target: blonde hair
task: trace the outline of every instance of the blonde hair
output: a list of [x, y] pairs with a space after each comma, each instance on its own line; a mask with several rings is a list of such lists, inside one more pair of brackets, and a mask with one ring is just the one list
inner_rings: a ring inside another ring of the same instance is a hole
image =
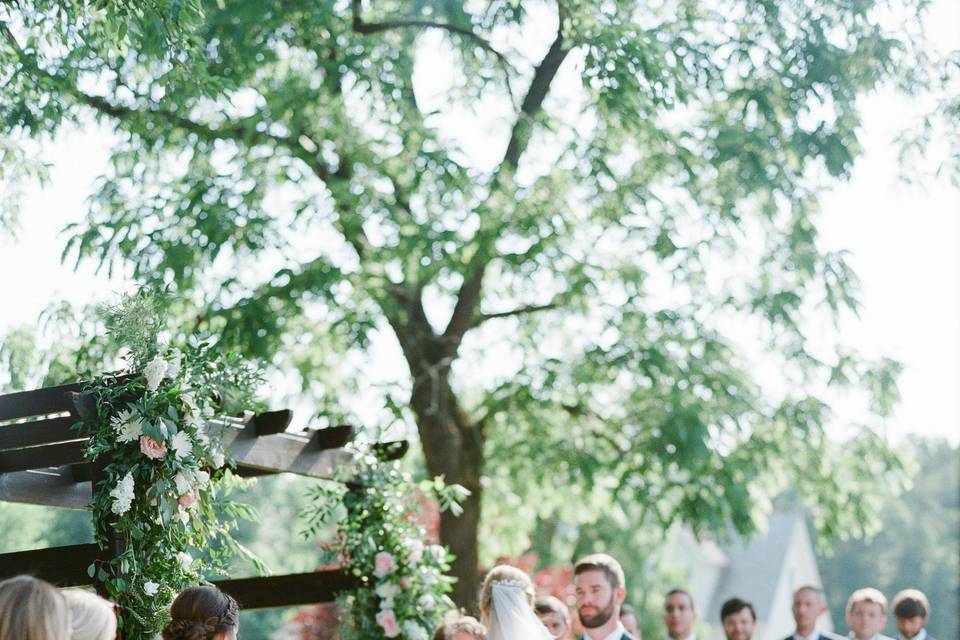
[[459, 611], [451, 611], [444, 617], [444, 621], [436, 630], [433, 636], [433, 640], [450, 640], [456, 633], [464, 633], [474, 637], [478, 640], [485, 640], [486, 636], [486, 628], [481, 623], [471, 616], [462, 615]]
[[515, 567], [508, 565], [498, 565], [489, 571], [485, 578], [480, 596], [480, 607], [483, 619], [486, 620], [491, 606], [492, 596], [492, 584], [497, 583], [504, 583], [519, 587], [524, 592], [531, 607], [533, 607], [535, 595], [534, 587], [531, 579], [526, 573]]
[[20, 575], [0, 582], [0, 640], [66, 640], [70, 635], [70, 617], [65, 599], [52, 585], [31, 576]]
[[881, 608], [882, 613], [886, 616], [887, 608], [887, 599], [880, 591], [874, 588], [862, 588], [854, 592], [848, 600], [846, 607], [846, 614], [851, 613], [856, 605], [867, 603], [878, 604]]
[[115, 640], [117, 623], [112, 603], [91, 592], [80, 589], [69, 589], [62, 592], [69, 608], [72, 627], [71, 640]]

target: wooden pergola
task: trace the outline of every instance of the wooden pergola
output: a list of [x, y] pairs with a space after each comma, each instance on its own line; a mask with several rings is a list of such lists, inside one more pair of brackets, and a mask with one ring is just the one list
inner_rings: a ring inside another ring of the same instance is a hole
[[[86, 439], [71, 428], [93, 408], [93, 399], [81, 393], [81, 383], [0, 395], [0, 500], [72, 509], [87, 509], [92, 499], [92, 484], [99, 478], [103, 466], [85, 460]], [[237, 462], [236, 473], [248, 477], [286, 472], [317, 478], [333, 478], [337, 469], [351, 458], [343, 447], [355, 436], [352, 426], [340, 426], [298, 434], [285, 432], [293, 416], [287, 409], [242, 417], [219, 418], [208, 423], [210, 433], [219, 430], [224, 449], [229, 450]], [[222, 580], [214, 584], [234, 597], [243, 609], [306, 605], [333, 601], [337, 593], [354, 588], [357, 579], [336, 569], [286, 575]], [[0, 579], [27, 573], [62, 587], [94, 585], [87, 571], [92, 562], [109, 560], [123, 550], [123, 541], [115, 538], [106, 550], [92, 543], [0, 554]], [[384, 443], [386, 458], [395, 459], [406, 454], [407, 442]]]

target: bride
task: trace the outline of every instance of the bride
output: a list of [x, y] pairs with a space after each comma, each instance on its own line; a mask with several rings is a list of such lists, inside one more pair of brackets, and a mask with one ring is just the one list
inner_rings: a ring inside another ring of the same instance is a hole
[[551, 635], [534, 613], [533, 606], [535, 593], [531, 579], [523, 571], [508, 565], [497, 565], [486, 576], [480, 596], [480, 605], [483, 621], [488, 630], [487, 640], [553, 640]]

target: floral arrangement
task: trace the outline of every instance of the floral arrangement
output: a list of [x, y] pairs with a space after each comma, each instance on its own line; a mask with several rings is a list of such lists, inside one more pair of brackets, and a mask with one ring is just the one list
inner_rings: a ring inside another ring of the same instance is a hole
[[240, 548], [229, 535], [238, 516], [250, 517], [251, 509], [224, 499], [229, 490], [241, 481], [229, 471], [229, 455], [222, 449], [215, 426], [217, 414], [236, 414], [239, 407], [252, 406], [252, 393], [262, 377], [236, 357], [217, 354], [208, 341], [191, 339], [181, 348], [164, 345], [157, 299], [153, 294], [143, 292], [123, 297], [121, 303], [103, 314], [111, 338], [127, 348], [124, 369], [116, 374], [95, 377], [82, 391], [94, 399], [95, 409], [78, 424], [82, 435], [90, 436], [86, 457], [97, 466], [92, 506], [97, 542], [114, 556], [111, 560], [94, 562], [88, 570], [120, 607], [120, 624], [124, 638], [134, 640], [155, 638], [164, 624], [171, 599], [182, 588], [199, 583], [205, 573], [221, 569], [229, 557]]
[[[445, 575], [452, 557], [443, 546], [424, 543], [425, 532], [415, 519], [418, 503], [411, 477], [401, 470], [399, 463], [383, 460], [376, 448], [362, 445], [351, 445], [355, 455], [354, 464], [343, 468], [337, 484], [321, 484], [314, 489], [311, 504], [302, 514], [308, 524], [304, 535], [316, 535], [322, 525], [337, 522], [337, 538], [329, 552], [344, 570], [358, 578], [359, 588], [337, 598], [341, 619], [340, 635], [343, 640], [377, 640], [397, 638], [408, 640], [428, 640], [445, 613], [455, 607], [448, 596], [453, 580]], [[458, 485], [445, 486], [440, 478], [421, 485], [436, 494], [442, 506], [457, 510], [457, 502], [467, 495], [466, 490]]]

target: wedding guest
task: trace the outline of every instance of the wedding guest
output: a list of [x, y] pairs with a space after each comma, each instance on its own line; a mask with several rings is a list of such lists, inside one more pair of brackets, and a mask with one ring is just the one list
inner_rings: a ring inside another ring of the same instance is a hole
[[887, 600], [881, 592], [873, 588], [864, 588], [856, 591], [849, 598], [846, 607], [846, 621], [850, 631], [849, 636], [857, 640], [893, 640], [879, 633], [887, 621]]
[[532, 581], [526, 573], [515, 567], [507, 565], [499, 565], [490, 570], [485, 578], [480, 597], [481, 620], [486, 627], [488, 640], [554, 640], [549, 632], [537, 617], [533, 608], [535, 593]]
[[239, 629], [239, 607], [234, 599], [213, 586], [199, 586], [185, 589], [173, 601], [170, 612], [171, 619], [162, 632], [162, 640], [236, 640]]
[[830, 640], [830, 636], [820, 633], [816, 626], [818, 620], [827, 610], [825, 595], [821, 588], [809, 585], [799, 587], [793, 594], [792, 612], [796, 626], [794, 634], [784, 640]]
[[116, 636], [117, 624], [113, 604], [92, 592], [79, 589], [67, 589], [62, 592], [69, 608], [72, 630], [70, 640], [115, 640]]
[[581, 559], [574, 565], [574, 583], [579, 619], [585, 630], [585, 639], [596, 640], [607, 640], [611, 639], [632, 640], [620, 620], [620, 609], [626, 595], [625, 577], [621, 566], [617, 560], [606, 554], [592, 554]]
[[668, 592], [665, 598], [664, 611], [664, 622], [667, 629], [668, 635], [671, 640], [693, 640], [694, 637], [692, 631], [693, 624], [696, 619], [696, 612], [692, 596], [686, 591], [676, 588]]
[[750, 640], [754, 631], [756, 623], [756, 612], [751, 602], [735, 597], [723, 603], [720, 614], [724, 632], [727, 640]]
[[642, 640], [642, 634], [639, 627], [639, 619], [634, 608], [627, 604], [622, 604], [620, 611], [620, 619], [628, 634], [636, 640]]
[[567, 606], [560, 600], [553, 596], [542, 596], [537, 598], [534, 604], [534, 609], [536, 614], [547, 629], [555, 639], [565, 638], [570, 628], [570, 615]]
[[0, 640], [68, 640], [71, 635], [70, 616], [65, 598], [51, 585], [31, 576], [20, 575], [0, 582]]
[[902, 640], [934, 640], [927, 632], [925, 628], [930, 614], [930, 606], [927, 598], [923, 592], [915, 589], [906, 589], [896, 594], [892, 602], [892, 610], [896, 620], [896, 625]]
[[458, 612], [452, 612], [436, 630], [433, 636], [433, 640], [486, 640], [486, 628], [478, 621], [474, 617], [463, 615]]

